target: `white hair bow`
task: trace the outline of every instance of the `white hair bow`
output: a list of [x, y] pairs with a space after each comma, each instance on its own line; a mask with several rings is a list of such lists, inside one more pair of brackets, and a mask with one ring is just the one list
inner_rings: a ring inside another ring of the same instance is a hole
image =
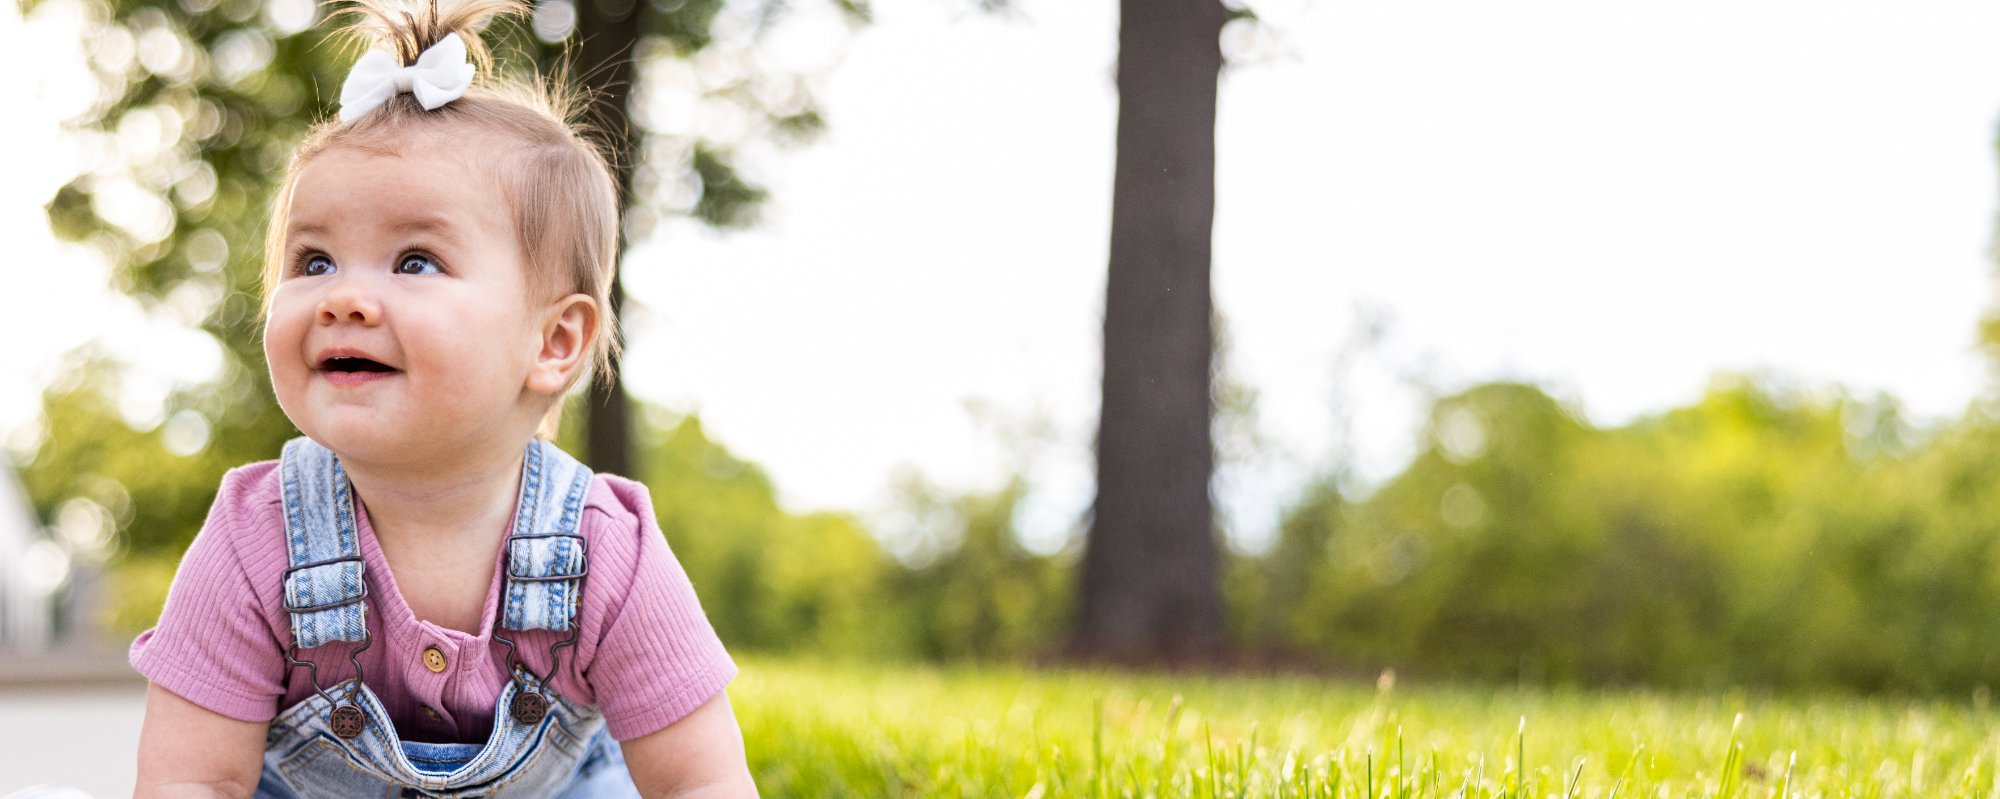
[[415, 64], [404, 67], [388, 52], [377, 50], [368, 51], [357, 61], [342, 87], [339, 114], [343, 123], [350, 123], [402, 91], [410, 91], [426, 110], [433, 110], [462, 96], [469, 87], [475, 71], [468, 59], [466, 46], [456, 33], [449, 33], [420, 54]]

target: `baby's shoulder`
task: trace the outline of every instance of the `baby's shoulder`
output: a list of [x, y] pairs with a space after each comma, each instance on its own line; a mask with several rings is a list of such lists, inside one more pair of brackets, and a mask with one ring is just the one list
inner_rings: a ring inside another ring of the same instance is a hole
[[277, 618], [282, 606], [280, 578], [287, 564], [280, 486], [275, 462], [260, 462], [232, 469], [222, 477], [206, 520], [182, 556], [168, 599], [169, 609], [178, 603], [188, 607], [255, 607], [268, 619]]
[[643, 484], [620, 476], [600, 473], [595, 476], [585, 501], [580, 525], [588, 543], [593, 585], [605, 585], [620, 590], [628, 585], [645, 562], [659, 557], [667, 548], [654, 513], [649, 492]]
[[232, 468], [223, 475], [218, 492], [218, 503], [226, 498], [241, 503], [265, 503], [276, 504], [281, 502], [279, 460], [267, 460], [250, 463]]
[[621, 551], [635, 551], [642, 541], [645, 534], [659, 535], [647, 490], [643, 484], [617, 475], [599, 473], [593, 476], [591, 487], [586, 495], [580, 525], [594, 553], [602, 547]]
[[231, 469], [222, 477], [203, 532], [213, 530], [233, 536], [248, 534], [254, 535], [268, 531], [272, 523], [283, 524], [282, 489], [277, 460], [252, 463]]
[[264, 461], [237, 467], [225, 473], [220, 482], [214, 501], [194, 544], [198, 548], [211, 548], [229, 551], [247, 574], [255, 574], [275, 563], [281, 572], [286, 558], [283, 530], [283, 511], [278, 461]]

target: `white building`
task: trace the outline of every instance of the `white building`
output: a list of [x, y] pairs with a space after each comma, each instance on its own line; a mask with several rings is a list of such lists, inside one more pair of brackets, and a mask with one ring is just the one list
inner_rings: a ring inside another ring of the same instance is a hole
[[47, 648], [52, 643], [54, 607], [58, 590], [68, 575], [69, 560], [64, 551], [40, 526], [12, 467], [4, 457], [0, 455], [0, 651], [35, 651]]

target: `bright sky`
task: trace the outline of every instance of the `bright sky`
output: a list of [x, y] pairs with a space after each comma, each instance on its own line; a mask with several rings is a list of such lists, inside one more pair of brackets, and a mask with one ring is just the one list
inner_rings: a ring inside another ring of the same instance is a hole
[[[1230, 39], [1249, 54], [1222, 82], [1215, 292], [1233, 335], [1233, 373], [1257, 391], [1269, 456], [1225, 472], [1218, 489], [1240, 541], [1261, 541], [1304, 479], [1330, 462], [1344, 437], [1367, 478], [1390, 475], [1409, 454], [1426, 395], [1504, 376], [1542, 381], [1606, 425], [1692, 400], [1717, 370], [1765, 370], [1803, 382], [1898, 395], [1919, 415], [1954, 415], [1987, 381], [1972, 336], [1994, 287], [1985, 253], [1995, 217], [1994, 120], [2000, 112], [2000, 6], [1968, 2], [1893, 6], [1844, 0], [1746, 3], [1457, 2], [1335, 3], [1259, 2], [1265, 28]], [[756, 163], [776, 199], [761, 229], [727, 236], [671, 225], [635, 250], [625, 268], [636, 299], [627, 376], [641, 396], [702, 415], [714, 437], [770, 470], [790, 507], [883, 510], [891, 474], [910, 467], [955, 488], [993, 487], [1014, 457], [997, 430], [1040, 415], [1053, 427], [1028, 469], [1035, 488], [1022, 532], [1039, 545], [1058, 543], [1088, 506], [1113, 151], [1116, 4], [1107, 0], [1019, 0], [1014, 18], [984, 16], [948, 0], [877, 0], [878, 20], [838, 49], [810, 13], [793, 24], [783, 59], [836, 64], [819, 87], [832, 128], [819, 142]], [[47, 243], [38, 207], [61, 181], [58, 167], [26, 157], [0, 191], [0, 232], [18, 251], [0, 270], [1, 330], [17, 353], [0, 368], [0, 425], [18, 425], [64, 350], [97, 335], [166, 381], [201, 368], [170, 330], [101, 295], [102, 269]], [[47, 98], [22, 81], [0, 84], [0, 102], [43, 114], [10, 114], [0, 130], [17, 153], [55, 146]], [[10, 11], [0, 19], [0, 65], [30, 75], [34, 57]], [[1383, 331], [1363, 344], [1364, 319]]]

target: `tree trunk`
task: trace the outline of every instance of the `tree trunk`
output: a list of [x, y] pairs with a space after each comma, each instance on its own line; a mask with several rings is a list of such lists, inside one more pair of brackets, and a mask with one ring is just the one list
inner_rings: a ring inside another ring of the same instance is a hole
[[[621, 356], [614, 351], [608, 362], [611, 378], [609, 383], [592, 380], [587, 398], [586, 441], [585, 459], [594, 471], [638, 479], [642, 476], [636, 473], [631, 430], [631, 403], [623, 389]], [[614, 316], [622, 322], [624, 294], [621, 279], [614, 277], [610, 297]]]
[[[627, 109], [635, 74], [634, 54], [642, 31], [641, 18], [646, 4], [633, 0], [583, 0], [576, 4], [577, 74], [587, 77], [589, 85], [598, 91], [593, 101], [592, 120], [603, 126], [611, 148], [621, 201], [627, 212], [636, 204], [632, 193], [633, 167], [639, 152], [640, 134], [631, 124]], [[630, 403], [624, 392], [619, 358], [612, 358], [610, 383], [592, 382], [586, 408], [587, 428], [585, 460], [594, 470], [638, 478], [632, 444]], [[613, 313], [622, 323], [624, 300], [622, 279], [614, 278], [610, 296]], [[619, 246], [621, 264], [627, 243], [621, 233]]]
[[1217, 0], [1122, 0], [1117, 81], [1119, 96], [1112, 233], [1106, 300], [1101, 416], [1097, 440], [1098, 486], [1085, 553], [1079, 614], [1070, 649], [1078, 656], [1129, 663], [1201, 660], [1219, 654], [1223, 637], [1219, 590], [1220, 556], [1209, 491], [1213, 467], [1210, 378], [1213, 338], [1210, 275], [1217, 83], [1222, 62], [1218, 36], [1228, 14]]

